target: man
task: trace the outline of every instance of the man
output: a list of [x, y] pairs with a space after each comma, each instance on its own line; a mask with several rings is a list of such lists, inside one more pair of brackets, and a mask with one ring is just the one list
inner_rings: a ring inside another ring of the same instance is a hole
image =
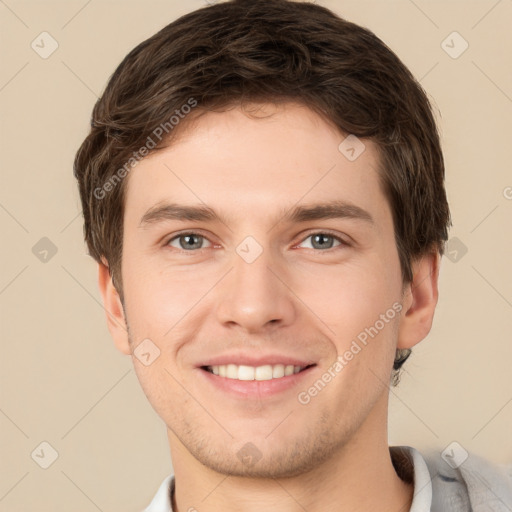
[[166, 478], [146, 511], [348, 511], [509, 510], [512, 505], [510, 485], [504, 474], [474, 455], [453, 469], [439, 457], [424, 458], [415, 448], [387, 446], [387, 413], [389, 385], [397, 385], [402, 364], [431, 328], [438, 295], [439, 265], [451, 220], [444, 187], [444, 164], [435, 122], [425, 93], [397, 57], [372, 32], [341, 19], [320, 5], [279, 0], [240, 0], [212, 5], [183, 16], [132, 50], [118, 67], [93, 111], [91, 131], [76, 155], [75, 166], [83, 206], [86, 242], [99, 267], [99, 284], [112, 337], [120, 352], [132, 356], [137, 376], [150, 403], [166, 425], [175, 474]]

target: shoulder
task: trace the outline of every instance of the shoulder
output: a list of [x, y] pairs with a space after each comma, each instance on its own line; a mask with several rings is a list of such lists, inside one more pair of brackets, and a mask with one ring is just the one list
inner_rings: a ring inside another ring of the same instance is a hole
[[432, 512], [437, 512], [448, 510], [455, 512], [461, 511], [468, 512], [512, 512], [512, 465], [499, 465], [491, 462], [480, 456], [461, 450], [451, 449], [443, 451], [444, 456], [439, 452], [430, 451], [422, 454], [431, 475], [432, 489]]

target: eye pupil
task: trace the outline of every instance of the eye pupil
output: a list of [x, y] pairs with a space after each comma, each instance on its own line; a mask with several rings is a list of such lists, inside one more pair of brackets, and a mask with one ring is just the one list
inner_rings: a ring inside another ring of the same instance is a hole
[[184, 235], [180, 238], [186, 240], [185, 245], [181, 244], [183, 248], [190, 248], [196, 246], [200, 246], [202, 242], [195, 242], [200, 239], [200, 237], [195, 235]]
[[[314, 243], [318, 243], [320, 247], [326, 247], [331, 248], [333, 243], [333, 237], [330, 235], [321, 234], [317, 234], [313, 236], [314, 242]], [[325, 239], [329, 239], [331, 240], [330, 244], [329, 242], [325, 242]], [[324, 242], [320, 241], [324, 239]]]

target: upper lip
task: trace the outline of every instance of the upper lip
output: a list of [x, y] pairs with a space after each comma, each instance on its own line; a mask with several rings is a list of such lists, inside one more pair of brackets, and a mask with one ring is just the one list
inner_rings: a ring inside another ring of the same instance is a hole
[[283, 354], [271, 353], [264, 355], [253, 355], [240, 353], [238, 354], [233, 353], [231, 354], [225, 354], [210, 358], [200, 363], [197, 367], [210, 366], [218, 366], [230, 364], [251, 366], [255, 367], [267, 365], [273, 365], [282, 364], [286, 366], [289, 365], [304, 367], [315, 364], [315, 361], [308, 359], [300, 359], [296, 357]]

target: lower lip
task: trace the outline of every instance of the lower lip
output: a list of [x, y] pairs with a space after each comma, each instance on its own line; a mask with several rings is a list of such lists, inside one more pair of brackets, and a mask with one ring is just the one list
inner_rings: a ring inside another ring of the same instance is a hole
[[203, 369], [199, 368], [200, 373], [214, 386], [223, 391], [242, 398], [264, 398], [276, 395], [292, 388], [303, 382], [304, 379], [309, 376], [316, 366], [311, 366], [298, 373], [274, 379], [260, 381], [256, 380], [245, 381], [218, 376]]

